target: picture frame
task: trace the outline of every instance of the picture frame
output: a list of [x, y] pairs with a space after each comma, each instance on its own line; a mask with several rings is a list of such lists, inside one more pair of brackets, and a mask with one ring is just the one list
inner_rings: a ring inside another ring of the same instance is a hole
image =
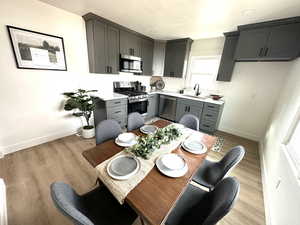
[[46, 70], [67, 71], [67, 66], [65, 53], [64, 42], [63, 38], [61, 37], [43, 33], [7, 25], [7, 29], [9, 34], [11, 45], [13, 49], [16, 65], [18, 69], [29, 69]]

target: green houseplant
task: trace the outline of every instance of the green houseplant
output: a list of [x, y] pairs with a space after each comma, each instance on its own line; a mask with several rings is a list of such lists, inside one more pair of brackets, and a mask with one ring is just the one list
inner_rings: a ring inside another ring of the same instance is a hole
[[86, 121], [86, 125], [82, 127], [82, 137], [86, 138], [90, 138], [94, 137], [95, 133], [95, 131], [94, 126], [90, 124], [90, 118], [95, 107], [95, 105], [92, 99], [93, 97], [90, 96], [89, 93], [98, 91], [96, 90], [90, 90], [78, 89], [77, 91], [73, 92], [66, 92], [62, 94], [67, 98], [67, 99], [65, 103], [64, 108], [66, 111], [73, 111], [72, 115], [76, 116], [77, 117], [84, 117]]

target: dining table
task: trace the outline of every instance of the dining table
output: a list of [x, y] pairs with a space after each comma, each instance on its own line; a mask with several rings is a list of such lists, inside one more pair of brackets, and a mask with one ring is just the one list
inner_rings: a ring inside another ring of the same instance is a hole
[[[163, 175], [155, 166], [147, 175], [134, 189], [129, 192], [124, 201], [140, 216], [141, 220], [150, 225], [157, 225], [164, 224], [169, 214], [172, 210], [190, 182], [193, 176], [199, 168], [204, 159], [206, 158], [208, 153], [216, 142], [217, 137], [207, 134], [199, 132], [200, 133], [201, 141], [207, 148], [206, 152], [202, 154], [195, 154], [185, 151], [180, 145], [171, 152], [176, 153], [184, 158], [188, 166], [188, 171], [183, 177], [174, 178]], [[83, 157], [94, 167], [109, 159], [124, 149], [124, 148], [117, 145], [114, 140], [108, 140], [92, 148], [87, 150], [82, 153]], [[151, 124], [161, 128], [165, 127], [171, 124], [173, 122], [161, 119], [151, 123]], [[132, 132], [139, 136], [145, 135], [138, 129], [129, 132]]]

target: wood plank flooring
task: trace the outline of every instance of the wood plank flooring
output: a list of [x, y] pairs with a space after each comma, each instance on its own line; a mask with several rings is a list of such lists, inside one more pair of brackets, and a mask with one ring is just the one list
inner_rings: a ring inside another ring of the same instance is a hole
[[[96, 174], [94, 170], [81, 155], [83, 151], [94, 146], [94, 139], [85, 140], [75, 135], [73, 135], [11, 154], [0, 160], [0, 177], [4, 178], [7, 188], [8, 214], [8, 219], [9, 225], [71, 225], [72, 223], [58, 212], [52, 203], [49, 192], [49, 187], [52, 182], [57, 181], [63, 181], [72, 185], [79, 193], [83, 193], [93, 188], [96, 178]], [[246, 155], [242, 162], [232, 171], [231, 175], [237, 177], [241, 184], [241, 190], [239, 199], [231, 212], [222, 220], [217, 224], [222, 225], [264, 225], [265, 221], [261, 179], [260, 168], [257, 143], [246, 139], [231, 135], [219, 131], [217, 135], [224, 137], [225, 141], [223, 149], [220, 153], [212, 152], [208, 155], [210, 160], [219, 160], [232, 147], [238, 145], [243, 145], [246, 149]]]

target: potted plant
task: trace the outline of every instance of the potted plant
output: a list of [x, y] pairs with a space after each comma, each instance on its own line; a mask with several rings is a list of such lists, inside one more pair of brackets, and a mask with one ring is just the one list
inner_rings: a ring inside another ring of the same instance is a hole
[[94, 126], [90, 124], [90, 119], [92, 112], [95, 107], [95, 105], [89, 93], [98, 91], [96, 90], [90, 90], [78, 89], [77, 91], [73, 92], [66, 92], [62, 94], [67, 97], [64, 107], [65, 110], [68, 111], [74, 110], [73, 115], [77, 117], [84, 117], [86, 121], [86, 125], [82, 127], [82, 132], [81, 134], [83, 138], [91, 138], [95, 136], [95, 131]]

